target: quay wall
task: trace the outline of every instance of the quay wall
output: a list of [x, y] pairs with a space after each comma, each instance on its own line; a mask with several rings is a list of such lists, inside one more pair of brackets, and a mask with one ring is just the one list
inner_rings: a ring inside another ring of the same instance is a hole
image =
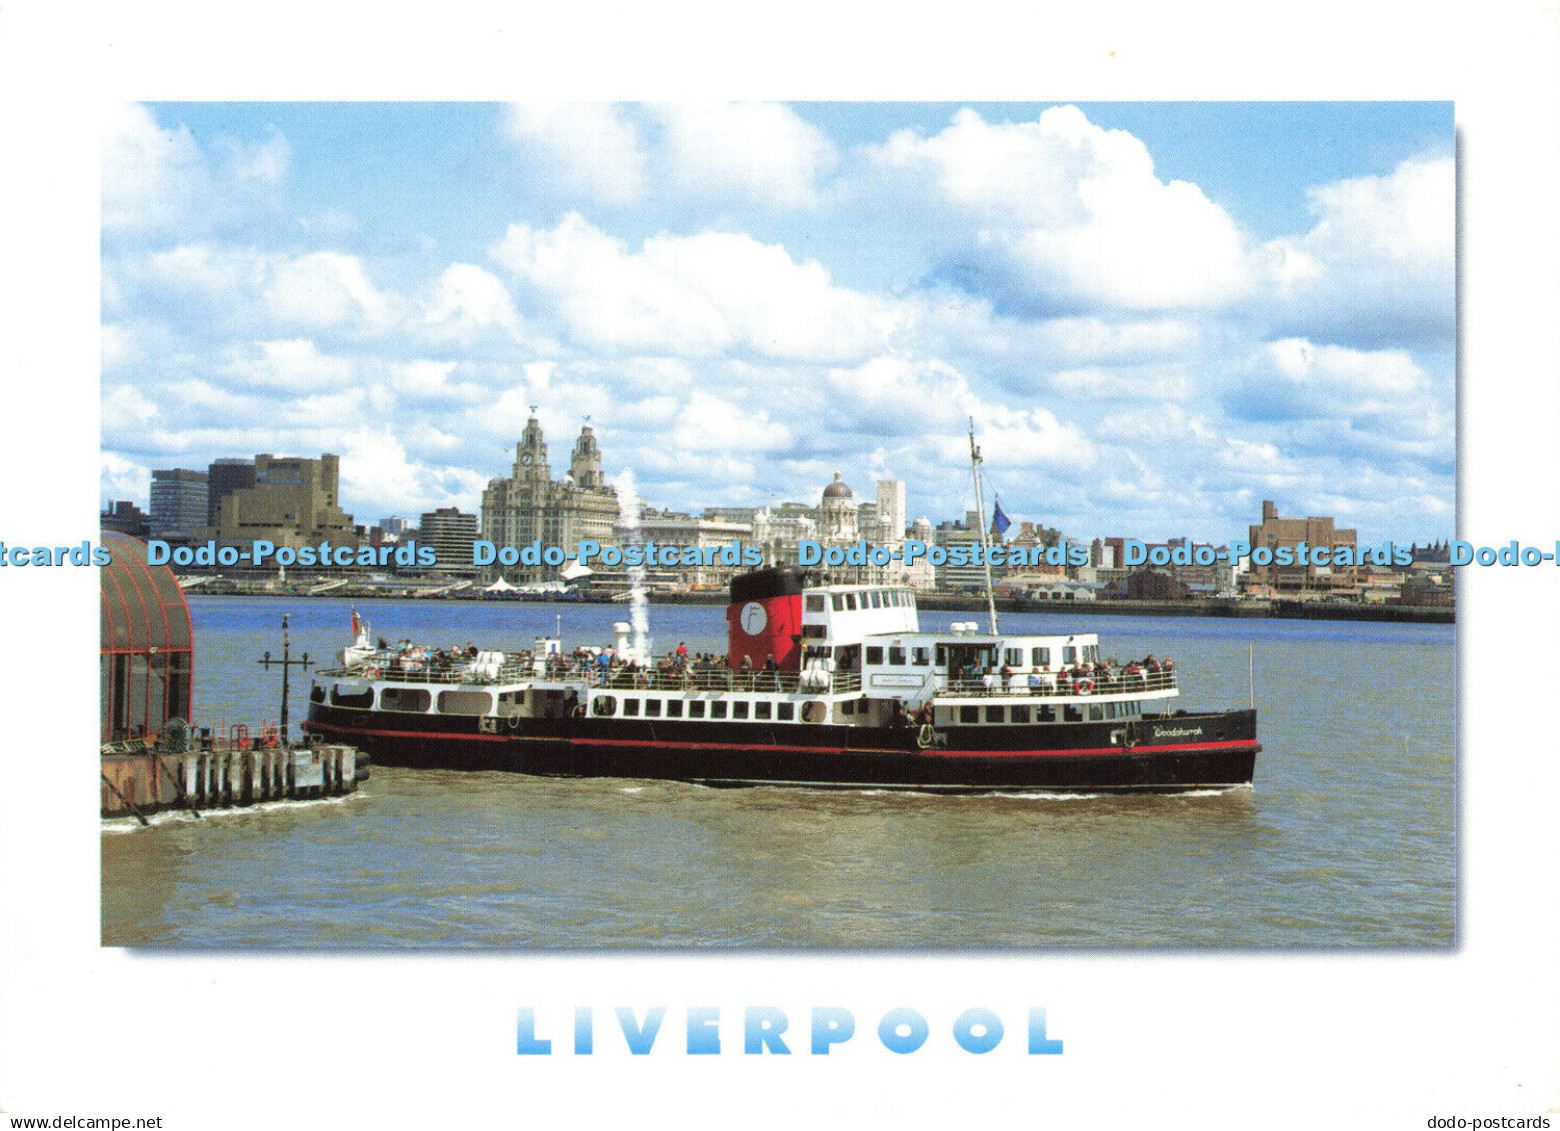
[[354, 747], [342, 745], [319, 745], [302, 747], [267, 747], [191, 750], [175, 754], [153, 750], [105, 750], [101, 755], [101, 817], [145, 816], [172, 809], [199, 811], [257, 804], [265, 801], [306, 799], [340, 795], [355, 791], [368, 766]]

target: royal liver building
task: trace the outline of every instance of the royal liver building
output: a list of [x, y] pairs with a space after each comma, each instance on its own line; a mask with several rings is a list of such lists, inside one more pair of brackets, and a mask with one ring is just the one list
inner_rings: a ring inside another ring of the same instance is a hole
[[[492, 479], [483, 495], [481, 522], [482, 537], [499, 545], [523, 549], [538, 540], [542, 547], [557, 545], [572, 553], [581, 539], [593, 539], [605, 545], [613, 543], [620, 510], [615, 490], [604, 480], [599, 449], [590, 425], [584, 426], [572, 452], [569, 479], [552, 481], [541, 427], [533, 413], [519, 442], [510, 479]], [[559, 567], [518, 565], [493, 568], [493, 575], [520, 584], [554, 580]]]

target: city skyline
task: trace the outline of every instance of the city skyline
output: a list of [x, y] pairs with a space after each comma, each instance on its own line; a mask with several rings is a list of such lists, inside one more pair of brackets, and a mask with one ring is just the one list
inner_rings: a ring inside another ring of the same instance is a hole
[[807, 500], [832, 477], [905, 480], [915, 515], [960, 515], [972, 507], [964, 422], [973, 415], [989, 472], [1010, 517], [1082, 532], [1222, 540], [1237, 536], [1269, 497], [1287, 514], [1324, 514], [1403, 543], [1448, 536], [1453, 522], [1452, 132], [1450, 104], [1231, 104], [652, 106], [178, 105], [122, 108], [106, 143], [103, 174], [103, 497], [145, 499], [150, 471], [248, 451], [342, 452], [342, 508], [357, 515], [478, 509], [486, 482], [502, 474], [531, 403], [551, 436], [592, 420], [609, 468], [632, 469], [646, 499], [675, 511]]

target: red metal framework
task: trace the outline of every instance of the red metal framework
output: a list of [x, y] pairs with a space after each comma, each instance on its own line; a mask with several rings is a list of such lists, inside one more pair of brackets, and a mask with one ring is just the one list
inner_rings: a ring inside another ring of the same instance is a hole
[[188, 605], [177, 579], [166, 566], [150, 566], [144, 542], [105, 530], [101, 539], [110, 552], [110, 564], [101, 568], [101, 733], [103, 741], [159, 733], [171, 717], [190, 718], [193, 665], [193, 631]]

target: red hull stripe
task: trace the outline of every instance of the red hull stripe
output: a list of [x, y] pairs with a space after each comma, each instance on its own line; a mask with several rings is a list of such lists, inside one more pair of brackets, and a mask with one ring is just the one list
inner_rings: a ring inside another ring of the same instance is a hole
[[959, 757], [993, 757], [1108, 754], [1216, 750], [1238, 748], [1257, 748], [1257, 743], [1249, 739], [1205, 743], [1156, 745], [1152, 746], [1134, 745], [1129, 752], [1119, 747], [1069, 749], [1065, 750], [973, 751], [958, 751], [927, 749], [918, 752], [928, 756]]
[[[732, 750], [835, 754], [902, 754], [908, 751], [896, 749], [757, 744], [676, 742], [630, 739], [578, 739], [544, 736], [527, 736], [525, 741], [567, 742], [572, 745], [703, 750]], [[1118, 747], [1051, 750], [950, 750], [918, 749], [913, 754], [936, 757], [984, 757], [989, 758], [1121, 754], [1127, 752]], [[518, 735], [458, 734], [343, 727], [311, 721], [308, 727], [340, 733], [439, 740], [474, 740], [505, 743]], [[1133, 746], [1130, 753], [1146, 753], [1243, 748], [1255, 748], [1257, 744], [1249, 739], [1218, 742], [1146, 746]]]

